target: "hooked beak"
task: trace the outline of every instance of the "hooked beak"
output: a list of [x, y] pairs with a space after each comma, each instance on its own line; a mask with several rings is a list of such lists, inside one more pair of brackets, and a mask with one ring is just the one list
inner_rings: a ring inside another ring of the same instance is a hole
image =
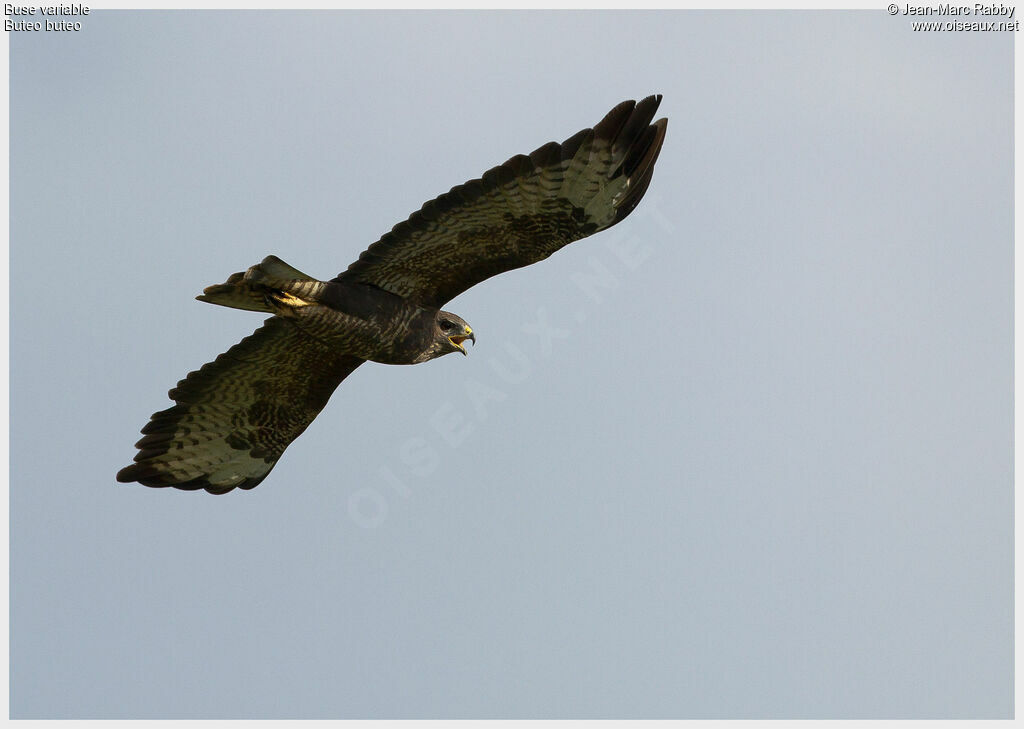
[[467, 353], [462, 343], [468, 339], [475, 344], [475, 336], [471, 328], [467, 324], [463, 334], [450, 336], [449, 341], [466, 356]]

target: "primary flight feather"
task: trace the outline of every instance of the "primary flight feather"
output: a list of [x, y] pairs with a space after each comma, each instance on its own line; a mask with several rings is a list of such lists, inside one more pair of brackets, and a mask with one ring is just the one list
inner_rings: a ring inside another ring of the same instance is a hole
[[570, 243], [616, 224], [634, 209], [646, 191], [665, 136], [667, 118], [652, 123], [661, 95], [618, 104], [592, 129], [584, 129], [560, 144], [550, 142], [528, 155], [520, 155], [429, 202], [363, 252], [349, 268], [330, 281], [319, 281], [272, 256], [221, 284], [208, 287], [197, 299], [224, 306], [273, 314], [260, 329], [181, 381], [167, 394], [177, 404], [155, 414], [142, 430], [134, 463], [117, 473], [118, 481], [223, 494], [235, 488], [252, 489], [267, 476], [289, 444], [312, 422], [340, 383], [365, 360], [391, 364], [414, 364], [457, 351], [465, 354], [464, 341], [476, 338], [466, 321], [439, 308], [460, 293], [494, 275], [540, 261]]

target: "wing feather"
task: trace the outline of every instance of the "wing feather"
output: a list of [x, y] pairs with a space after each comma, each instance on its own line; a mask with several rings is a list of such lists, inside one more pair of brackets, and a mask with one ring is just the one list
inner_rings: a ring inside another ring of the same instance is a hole
[[660, 102], [660, 95], [618, 104], [592, 129], [584, 129], [560, 144], [551, 141], [528, 155], [517, 155], [476, 179], [454, 188], [428, 203], [364, 251], [357, 261], [335, 279], [372, 285], [424, 305], [439, 307], [458, 294], [489, 277], [542, 260], [569, 243], [609, 227], [624, 219], [638, 204], [649, 183], [665, 135], [667, 119], [651, 123]]
[[362, 359], [333, 352], [288, 320], [273, 316], [260, 329], [181, 381], [168, 394], [177, 404], [155, 414], [143, 428], [134, 463], [118, 472], [117, 481], [190, 490], [203, 489], [220, 495], [235, 488], [252, 489], [267, 476], [289, 444], [302, 433], [322, 409], [339, 383], [362, 363]]

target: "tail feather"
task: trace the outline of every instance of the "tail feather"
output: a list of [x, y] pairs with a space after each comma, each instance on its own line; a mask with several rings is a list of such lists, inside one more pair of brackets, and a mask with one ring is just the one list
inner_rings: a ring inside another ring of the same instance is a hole
[[276, 256], [272, 255], [245, 271], [232, 274], [225, 283], [207, 287], [197, 300], [232, 308], [271, 313], [280, 313], [280, 306], [301, 306], [314, 302], [324, 286], [322, 282], [292, 267]]
[[260, 273], [273, 278], [289, 280], [298, 280], [315, 281], [315, 278], [291, 266], [276, 256], [270, 254], [259, 264], [249, 270], [258, 269]]

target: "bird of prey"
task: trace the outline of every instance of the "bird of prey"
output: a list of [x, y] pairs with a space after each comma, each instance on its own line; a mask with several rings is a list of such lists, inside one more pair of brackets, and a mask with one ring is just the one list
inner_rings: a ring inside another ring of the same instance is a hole
[[490, 277], [540, 261], [570, 243], [615, 225], [629, 215], [646, 192], [666, 133], [667, 118], [651, 123], [661, 100], [660, 95], [618, 104], [593, 129], [584, 129], [560, 144], [551, 141], [528, 155], [519, 155], [429, 202], [366, 249], [343, 273], [328, 281], [317, 280], [272, 255], [222, 284], [207, 287], [199, 300], [228, 307], [273, 314], [258, 330], [183, 380], [167, 394], [176, 404], [155, 414], [143, 428], [134, 462], [117, 473], [117, 481], [222, 494], [237, 488], [253, 489], [269, 474], [288, 445], [301, 434], [323, 408], [338, 385], [365, 361], [393, 364], [417, 364], [455, 351], [466, 355], [465, 340], [475, 341], [474, 331], [462, 318], [440, 308], [455, 296]]

